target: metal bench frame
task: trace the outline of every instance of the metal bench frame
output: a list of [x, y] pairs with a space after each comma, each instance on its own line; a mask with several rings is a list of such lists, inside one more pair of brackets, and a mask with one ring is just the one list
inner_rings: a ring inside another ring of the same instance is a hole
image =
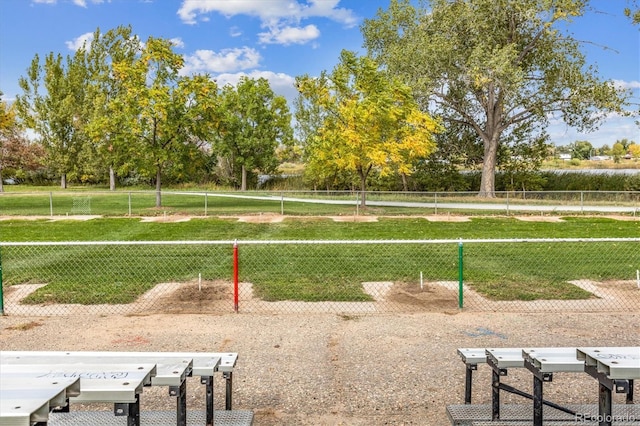
[[[83, 352], [45, 351], [41, 352], [21, 351], [2, 351], [0, 355], [0, 364], [23, 364], [36, 361], [43, 364], [66, 363], [75, 364], [97, 360], [106, 365], [127, 360], [131, 362], [152, 362], [157, 361], [160, 371], [167, 374], [162, 376], [162, 380], [152, 378], [150, 385], [169, 386], [169, 395], [176, 398], [177, 426], [186, 426], [187, 421], [186, 410], [186, 378], [195, 375], [201, 375], [200, 383], [206, 386], [206, 425], [212, 425], [214, 420], [214, 372], [221, 372], [225, 382], [225, 410], [232, 411], [232, 399], [233, 373], [238, 357], [237, 353], [156, 352]], [[114, 415], [127, 415], [129, 426], [139, 426], [140, 421], [139, 394], [134, 402], [116, 403], [114, 407]], [[176, 362], [189, 363], [182, 365], [169, 364], [172, 360]], [[68, 405], [61, 410], [69, 410]]]

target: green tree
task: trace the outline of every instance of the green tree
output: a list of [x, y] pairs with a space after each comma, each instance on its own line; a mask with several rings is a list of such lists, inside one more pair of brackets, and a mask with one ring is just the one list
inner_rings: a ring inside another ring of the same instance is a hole
[[572, 157], [578, 159], [582, 160], [586, 160], [590, 159], [593, 155], [595, 150], [590, 142], [586, 141], [575, 141], [569, 145], [571, 149]]
[[[520, 142], [503, 144], [499, 157], [499, 169], [502, 173], [505, 179], [504, 185], [506, 190], [511, 191], [523, 191], [541, 190], [543, 186], [544, 182], [543, 178], [537, 173], [543, 161], [548, 155], [550, 147], [545, 138], [542, 137], [535, 141]], [[519, 137], [518, 141], [523, 141]]]
[[625, 154], [631, 144], [634, 143], [634, 142], [626, 138], [622, 138], [624, 139], [618, 140], [615, 142], [618, 143], [622, 146], [623, 152], [624, 150]]
[[18, 124], [16, 120], [15, 112], [12, 108], [8, 106], [4, 100], [2, 100], [3, 93], [0, 91], [0, 192], [3, 192], [3, 170], [8, 159], [8, 142], [12, 134], [14, 134]]
[[613, 155], [614, 162], [619, 163], [624, 155], [626, 155], [627, 151], [627, 149], [624, 144], [619, 141], [617, 141], [613, 146], [611, 152], [612, 157]]
[[382, 177], [392, 173], [411, 175], [414, 160], [427, 157], [435, 148], [433, 136], [439, 128], [435, 120], [420, 111], [412, 95], [410, 88], [380, 70], [376, 62], [369, 57], [359, 57], [354, 53], [346, 50], [341, 53], [339, 63], [329, 75], [324, 71], [318, 79], [304, 76], [296, 80], [300, 96], [324, 110], [319, 116], [323, 117], [322, 125], [307, 148], [310, 149], [308, 167], [320, 171], [325, 175], [343, 170], [358, 174], [362, 196], [361, 200], [362, 206], [366, 205], [365, 195], [369, 173], [375, 168]]
[[[469, 128], [479, 136], [483, 143], [483, 165], [479, 196], [495, 197], [495, 173], [500, 146], [508, 140], [520, 142], [539, 140], [551, 115], [559, 116], [569, 125], [583, 131], [594, 129], [605, 115], [593, 111], [622, 112], [630, 93], [616, 88], [612, 81], [601, 81], [595, 67], [589, 66], [580, 50], [580, 42], [559, 27], [584, 13], [588, 0], [430, 0], [430, 9], [417, 9], [407, 0], [392, 0], [388, 10], [380, 10], [376, 18], [365, 21], [362, 28], [366, 46], [371, 54], [387, 67], [391, 73], [411, 85], [423, 109], [432, 109], [448, 126], [455, 123]], [[509, 138], [508, 135], [520, 135], [522, 139]], [[529, 138], [524, 130], [532, 132]]]
[[67, 187], [67, 175], [73, 172], [75, 176], [80, 175], [82, 164], [79, 160], [85, 147], [86, 137], [85, 129], [88, 119], [86, 111], [86, 93], [88, 78], [84, 49], [80, 49], [72, 56], [67, 56], [64, 61], [62, 55], [51, 53], [46, 56], [44, 64], [40, 63], [39, 55], [35, 56], [27, 72], [27, 77], [21, 77], [19, 81], [23, 94], [18, 96], [16, 102], [16, 110], [24, 125], [38, 135], [47, 155], [46, 159], [48, 167], [60, 176], [62, 189]]
[[201, 154], [202, 136], [208, 135], [208, 128], [217, 124], [208, 121], [215, 113], [217, 86], [214, 81], [205, 76], [181, 77], [179, 71], [183, 65], [183, 57], [173, 51], [172, 43], [168, 40], [150, 37], [144, 44], [141, 54], [131, 62], [125, 61], [113, 63], [114, 84], [122, 89], [108, 104], [108, 110], [114, 115], [112, 123], [120, 125], [129, 135], [122, 138], [117, 137], [110, 141], [118, 153], [118, 157], [127, 160], [119, 167], [124, 171], [136, 171], [142, 175], [154, 179], [156, 191], [156, 207], [162, 207], [161, 192], [163, 175], [170, 169], [175, 173], [181, 173], [188, 164], [190, 159], [199, 158]]
[[219, 148], [217, 153], [226, 159], [231, 175], [235, 181], [239, 176], [241, 190], [247, 190], [247, 173], [252, 172], [271, 173], [275, 171], [278, 165], [277, 150], [278, 146], [290, 146], [293, 142], [291, 123], [291, 115], [285, 98], [274, 94], [267, 80], [263, 78], [253, 79], [246, 77], [242, 77], [236, 86], [227, 85], [222, 90], [222, 120], [219, 130]]
[[108, 170], [110, 190], [115, 190], [116, 180], [116, 173], [126, 171], [122, 166], [128, 162], [124, 155], [129, 151], [122, 148], [135, 144], [132, 133], [127, 126], [127, 117], [115, 110], [121, 103], [114, 101], [120, 96], [125, 96], [125, 87], [122, 79], [115, 78], [113, 71], [114, 64], [126, 64], [131, 65], [142, 49], [142, 45], [137, 36], [133, 35], [131, 27], [120, 26], [101, 35], [100, 28], [96, 29], [91, 44], [87, 53], [87, 64], [90, 80], [88, 91], [89, 101], [88, 111], [91, 117], [87, 127], [87, 132], [95, 155], [94, 160]]

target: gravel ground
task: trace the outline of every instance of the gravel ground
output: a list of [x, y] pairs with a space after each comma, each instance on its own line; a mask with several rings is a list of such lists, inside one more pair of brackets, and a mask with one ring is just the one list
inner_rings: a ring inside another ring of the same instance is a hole
[[[463, 403], [464, 366], [456, 354], [458, 347], [631, 346], [638, 346], [640, 341], [640, 313], [614, 314], [527, 314], [450, 312], [382, 315], [287, 314], [277, 315], [244, 314], [204, 315], [183, 314], [179, 315], [38, 317], [0, 316], [0, 349], [6, 350], [228, 351], [241, 355], [234, 378], [234, 408], [255, 410], [255, 425], [447, 425], [446, 405]], [[597, 403], [597, 382], [585, 374], [555, 374], [553, 381], [545, 386], [545, 397], [557, 403]], [[490, 402], [490, 369], [480, 367], [474, 378], [474, 403]], [[143, 409], [158, 409], [173, 402], [162, 389], [146, 388], [142, 396]], [[505, 382], [531, 390], [531, 373], [512, 369]], [[202, 408], [202, 386], [189, 382], [189, 406]], [[222, 380], [218, 380], [216, 407], [223, 408]], [[518, 397], [503, 397], [504, 402], [523, 402]], [[623, 395], [614, 395], [615, 401], [622, 401]]]

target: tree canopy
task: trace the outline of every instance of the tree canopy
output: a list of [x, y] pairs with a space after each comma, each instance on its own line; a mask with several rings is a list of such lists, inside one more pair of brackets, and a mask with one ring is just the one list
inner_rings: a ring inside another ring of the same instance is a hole
[[60, 177], [65, 188], [67, 175], [80, 180], [109, 172], [111, 189], [115, 189], [115, 175], [137, 175], [156, 183], [156, 207], [161, 207], [161, 187], [163, 178], [170, 176], [177, 181], [208, 168], [216, 156], [227, 155], [242, 170], [271, 172], [276, 168], [276, 146], [290, 144], [292, 139], [291, 119], [285, 99], [273, 93], [267, 80], [243, 78], [237, 87], [227, 86], [222, 91], [209, 75], [181, 75], [185, 58], [175, 52], [171, 40], [151, 37], [142, 43], [129, 27], [119, 27], [104, 33], [97, 29], [91, 42], [66, 58], [52, 52], [42, 62], [36, 54], [25, 77], [19, 79], [23, 94], [17, 97], [16, 110], [25, 127], [32, 130], [46, 151], [47, 167]]
[[[407, 175], [412, 173], [412, 161], [428, 156], [435, 148], [433, 136], [439, 127], [435, 120], [420, 110], [412, 95], [410, 88], [380, 70], [376, 62], [369, 57], [358, 57], [352, 52], [344, 50], [341, 54], [339, 63], [330, 74], [323, 72], [319, 78], [304, 76], [297, 79], [297, 85], [302, 101], [297, 104], [303, 109], [299, 117], [314, 115], [318, 118], [313, 121], [319, 126], [308, 140], [307, 167], [320, 178], [325, 178], [341, 170], [355, 172], [360, 180], [360, 189], [365, 193], [369, 173], [375, 168], [383, 176], [392, 172]], [[361, 203], [365, 205], [364, 194]]]
[[227, 160], [228, 170], [232, 181], [237, 184], [238, 176], [240, 180], [240, 189], [247, 190], [247, 172], [253, 170], [268, 174], [274, 172], [277, 167], [276, 147], [292, 146], [291, 115], [285, 98], [274, 93], [266, 79], [251, 79], [243, 76], [235, 87], [228, 85], [222, 89], [220, 107], [223, 117], [218, 133], [219, 142], [217, 152]]
[[580, 49], [580, 43], [560, 28], [583, 14], [589, 2], [581, 0], [433, 0], [421, 8], [414, 7], [409, 0], [392, 0], [388, 10], [379, 10], [376, 18], [365, 21], [362, 28], [366, 46], [370, 54], [386, 66], [390, 73], [411, 86], [422, 108], [433, 112], [448, 127], [453, 125], [471, 130], [482, 141], [483, 149], [482, 175], [479, 196], [495, 197], [495, 174], [500, 146], [507, 144], [537, 143], [546, 137], [545, 129], [551, 117], [555, 116], [581, 131], [594, 130], [608, 113], [627, 113], [624, 109], [629, 93], [617, 88], [613, 82], [600, 79], [596, 67], [588, 65]]
[[85, 49], [79, 49], [74, 55], [63, 58], [61, 54], [49, 53], [41, 65], [39, 55], [35, 56], [28, 70], [28, 75], [20, 79], [19, 84], [24, 94], [18, 96], [15, 103], [18, 114], [22, 119], [26, 127], [33, 129], [38, 135], [47, 154], [48, 164], [61, 178], [61, 186], [66, 189], [68, 173], [79, 174], [84, 163], [80, 160], [86, 136], [84, 129], [87, 121], [86, 108], [86, 89], [88, 75], [85, 60]]

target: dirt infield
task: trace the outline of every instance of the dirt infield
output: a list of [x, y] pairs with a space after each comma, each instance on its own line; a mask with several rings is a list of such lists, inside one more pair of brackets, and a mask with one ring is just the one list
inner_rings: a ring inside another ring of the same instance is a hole
[[[364, 215], [324, 216], [295, 216], [272, 214], [214, 216], [192, 216], [175, 214], [175, 215], [143, 216], [133, 216], [143, 222], [166, 223], [172, 223], [185, 222], [195, 218], [209, 218], [234, 219], [240, 222], [253, 223], [279, 223], [285, 220], [302, 219], [327, 219], [337, 222], [376, 222], [381, 218], [399, 219], [419, 217], [432, 222], [467, 222], [474, 218], [481, 218], [485, 216], [471, 216], [459, 214], [439, 214], [420, 216], [404, 216], [400, 215], [388, 216]], [[34, 216], [0, 216], [0, 221], [7, 220], [47, 220], [51, 221], [72, 220], [84, 221], [103, 218], [99, 215], [77, 215], [43, 216], [32, 215]], [[503, 217], [513, 218], [517, 220], [529, 222], [562, 222], [564, 217], [570, 215], [511, 215]], [[640, 221], [640, 217], [620, 215], [599, 215], [596, 217], [625, 221]], [[580, 215], [580, 217], [588, 217], [588, 215]], [[489, 216], [494, 218], [499, 216]]]
[[[464, 367], [455, 350], [462, 347], [636, 346], [640, 340], [640, 313], [610, 314], [534, 314], [430, 312], [426, 313], [374, 315], [298, 314], [216, 314], [84, 315], [50, 317], [0, 316], [0, 347], [5, 350], [214, 351], [239, 353], [239, 362], [234, 378], [234, 408], [255, 410], [255, 426], [296, 425], [410, 425], [447, 426], [446, 405], [463, 403]], [[598, 382], [586, 374], [558, 373], [545, 386], [545, 398], [560, 404], [598, 402]], [[141, 397], [142, 409], [173, 409], [175, 401], [161, 388], [145, 388]], [[488, 368], [480, 367], [474, 376], [473, 403], [489, 403], [491, 378]], [[526, 390], [531, 389], [531, 373], [522, 369], [511, 371], [502, 381]], [[201, 407], [204, 399], [202, 386], [196, 381], [188, 384], [188, 405], [191, 409]], [[221, 379], [216, 380], [216, 407], [222, 407], [224, 390]], [[515, 396], [503, 396], [503, 403], [530, 403]], [[92, 406], [83, 408], [113, 410], [112, 406]], [[619, 403], [625, 395], [614, 394], [615, 402]], [[640, 390], [636, 383], [636, 396]]]

